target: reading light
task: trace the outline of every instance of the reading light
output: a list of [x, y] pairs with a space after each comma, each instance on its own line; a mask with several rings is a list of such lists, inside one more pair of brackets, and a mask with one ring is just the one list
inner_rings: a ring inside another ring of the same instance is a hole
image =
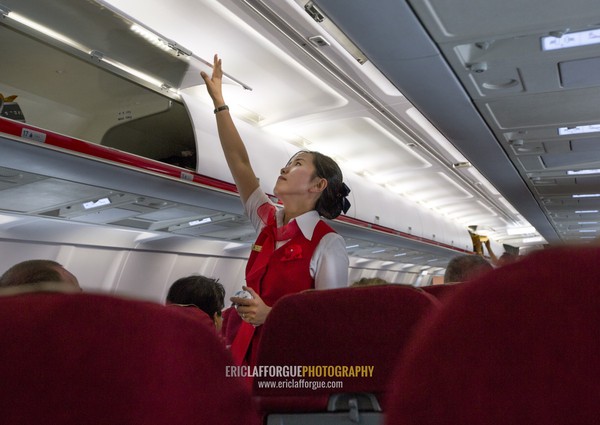
[[543, 51], [555, 50], [569, 48], [591, 45], [600, 43], [600, 29], [594, 29], [592, 30], [587, 30], [570, 33], [559, 36], [561, 37], [551, 36], [546, 36], [541, 38], [541, 45]]
[[95, 201], [91, 201], [83, 203], [82, 205], [85, 210], [100, 207], [105, 205], [109, 205], [111, 202], [109, 198], [102, 198]]

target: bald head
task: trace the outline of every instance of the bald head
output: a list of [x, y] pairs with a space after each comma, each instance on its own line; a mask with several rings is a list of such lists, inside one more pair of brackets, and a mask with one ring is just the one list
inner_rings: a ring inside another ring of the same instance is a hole
[[0, 278], [0, 287], [6, 287], [15, 286], [45, 282], [62, 282], [80, 288], [77, 278], [60, 264], [52, 260], [37, 259], [33, 260], [28, 260], [17, 264], [8, 269]]

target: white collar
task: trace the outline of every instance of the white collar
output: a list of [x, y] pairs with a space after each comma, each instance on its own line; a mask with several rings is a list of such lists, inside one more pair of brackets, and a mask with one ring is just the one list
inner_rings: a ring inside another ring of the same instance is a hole
[[[316, 210], [311, 210], [291, 220], [296, 220], [297, 223], [303, 235], [306, 239], [311, 240], [316, 226], [320, 220], [320, 216]], [[283, 225], [283, 217], [284, 213], [283, 209], [278, 209], [276, 213], [277, 226], [280, 227]]]

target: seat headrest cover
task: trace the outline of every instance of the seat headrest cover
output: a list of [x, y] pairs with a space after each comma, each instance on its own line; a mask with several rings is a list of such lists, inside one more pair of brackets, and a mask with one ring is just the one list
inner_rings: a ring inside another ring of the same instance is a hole
[[563, 247], [536, 252], [513, 264], [501, 267], [478, 279], [467, 283], [447, 300], [441, 309], [427, 318], [418, 329], [419, 336], [414, 339], [400, 360], [392, 382], [393, 392], [387, 403], [390, 408], [387, 424], [425, 425], [463, 424], [478, 425], [499, 424], [524, 425], [596, 423], [600, 417], [600, 285], [600, 248]]
[[0, 414], [3, 423], [18, 424], [47, 423], [70, 425], [89, 423], [120, 424], [176, 424], [209, 423], [223, 424], [254, 423], [255, 414], [248, 391], [240, 380], [225, 377], [225, 367], [232, 364], [228, 353], [211, 328], [203, 320], [162, 305], [107, 296], [87, 294], [33, 293], [22, 295], [0, 297], [0, 383]]
[[[343, 381], [343, 392], [362, 391], [379, 392], [385, 389], [396, 358], [410, 337], [415, 326], [429, 310], [436, 307], [436, 299], [413, 288], [396, 285], [382, 285], [380, 286], [356, 287], [307, 292], [289, 295], [279, 300], [274, 306], [264, 326], [257, 363], [264, 366], [323, 366], [328, 368], [358, 366], [371, 367], [372, 373], [353, 376], [349, 373], [343, 376], [325, 377], [313, 376], [311, 380]], [[332, 389], [324, 388], [316, 389], [306, 388], [285, 389], [285, 395], [309, 395], [321, 392], [332, 393]], [[254, 384], [255, 393], [262, 395], [281, 395], [283, 391], [257, 387], [256, 378]]]

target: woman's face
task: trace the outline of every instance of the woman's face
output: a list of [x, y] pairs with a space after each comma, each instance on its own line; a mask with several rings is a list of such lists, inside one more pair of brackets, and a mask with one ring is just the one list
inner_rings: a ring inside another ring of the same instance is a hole
[[316, 176], [316, 171], [313, 162], [313, 154], [306, 152], [300, 152], [293, 156], [285, 167], [281, 169], [280, 174], [275, 185], [274, 194], [278, 197], [294, 195], [308, 194], [316, 189], [316, 186], [322, 179]]

